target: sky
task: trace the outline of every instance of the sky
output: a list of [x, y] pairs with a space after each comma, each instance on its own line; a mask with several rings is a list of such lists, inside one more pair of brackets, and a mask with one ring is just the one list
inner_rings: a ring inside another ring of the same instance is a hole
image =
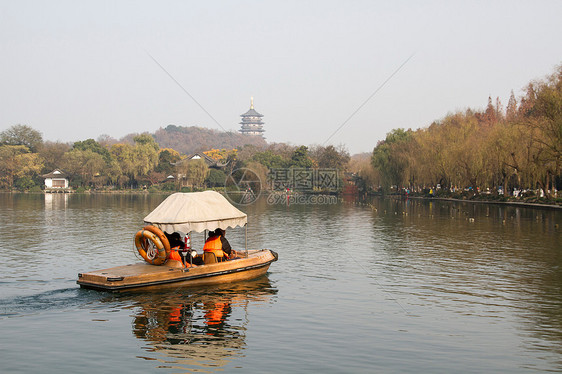
[[394, 128], [423, 128], [453, 112], [468, 109], [484, 109], [490, 97], [499, 97], [505, 107], [512, 89], [518, 98], [529, 81], [543, 79], [562, 63], [562, 1], [351, 1], [52, 1], [0, 0], [0, 132], [16, 124], [28, 125], [42, 133], [44, 140], [70, 142], [107, 135], [118, 139], [130, 133], [153, 132], [170, 124], [233, 131], [239, 130], [240, 115], [248, 110], [253, 96], [255, 109], [262, 114], [267, 141], [298, 145], [344, 145], [350, 153], [370, 152]]

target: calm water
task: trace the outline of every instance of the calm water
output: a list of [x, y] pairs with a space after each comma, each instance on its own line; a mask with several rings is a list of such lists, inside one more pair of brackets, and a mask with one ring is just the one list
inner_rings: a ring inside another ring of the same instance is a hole
[[[78, 272], [137, 262], [132, 238], [142, 224], [142, 218], [163, 200], [163, 196], [36, 195], [0, 194], [0, 222], [2, 230], [0, 273], [0, 371], [12, 373], [109, 372], [144, 372], [167, 373], [198, 372], [284, 373], [291, 372], [350, 373], [394, 372], [476, 372], [562, 372], [562, 211], [556, 211], [445, 202], [374, 200], [368, 204], [345, 202], [335, 205], [269, 205], [264, 201], [241, 208], [249, 214], [248, 247], [276, 249], [280, 258], [265, 277], [249, 282], [220, 287], [171, 289], [164, 292], [113, 294], [79, 289], [75, 283]], [[243, 229], [229, 230], [227, 235], [235, 248], [244, 248]], [[203, 237], [195, 236], [194, 242], [201, 250]]]

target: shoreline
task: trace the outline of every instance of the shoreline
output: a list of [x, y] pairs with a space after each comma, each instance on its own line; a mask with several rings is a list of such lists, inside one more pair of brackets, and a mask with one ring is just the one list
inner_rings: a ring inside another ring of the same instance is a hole
[[[537, 208], [555, 210], [562, 209], [562, 205], [539, 203], [512, 201], [480, 200], [458, 199], [455, 198], [416, 196], [411, 195], [407, 197], [403, 195], [369, 195], [372, 197], [378, 197], [396, 199], [412, 199], [430, 201], [443, 201], [465, 203], [487, 204], [491, 204], [511, 206], [531, 208]], [[23, 191], [8, 191], [0, 190], [0, 193], [32, 194], [46, 194], [51, 195], [62, 194], [82, 194], [86, 195], [105, 194], [113, 194], [122, 195], [127, 194], [150, 195], [168, 195], [176, 191], [164, 191], [150, 192], [146, 190], [104, 190], [79, 192], [73, 191], [71, 192], [67, 191], [64, 193], [62, 191], [49, 193], [44, 191], [39, 192]], [[342, 196], [338, 194], [338, 198]]]
[[444, 201], [468, 203], [492, 204], [523, 207], [532, 208], [552, 209], [553, 210], [562, 209], [562, 205], [545, 204], [537, 203], [522, 202], [506, 201], [500, 201], [478, 200], [470, 200], [450, 198], [434, 197], [409, 196], [408, 199], [414, 199], [431, 201], [435, 200]]

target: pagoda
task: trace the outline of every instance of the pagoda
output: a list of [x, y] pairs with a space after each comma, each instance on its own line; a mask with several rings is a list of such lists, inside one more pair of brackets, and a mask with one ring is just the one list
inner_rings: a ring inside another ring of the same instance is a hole
[[241, 125], [241, 129], [238, 131], [243, 134], [248, 135], [259, 136], [263, 137], [263, 132], [264, 132], [262, 119], [263, 115], [254, 110], [253, 98], [252, 96], [251, 101], [250, 109], [245, 113], [241, 115], [242, 120]]

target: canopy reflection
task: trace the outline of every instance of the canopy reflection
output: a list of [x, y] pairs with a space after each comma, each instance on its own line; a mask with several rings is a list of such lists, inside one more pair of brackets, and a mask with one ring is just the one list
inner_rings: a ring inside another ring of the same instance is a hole
[[246, 331], [249, 323], [248, 308], [251, 304], [270, 303], [277, 291], [270, 283], [268, 278], [265, 276], [255, 280], [217, 287], [208, 287], [197, 289], [179, 289], [175, 291], [134, 294], [123, 296], [127, 298], [133, 298], [132, 307], [135, 311], [133, 315], [133, 334], [138, 338], [147, 342], [146, 351], [158, 353], [158, 357], [136, 357], [158, 361], [163, 366], [183, 369], [196, 367], [200, 370], [206, 368], [215, 370], [226, 365], [245, 348]]

